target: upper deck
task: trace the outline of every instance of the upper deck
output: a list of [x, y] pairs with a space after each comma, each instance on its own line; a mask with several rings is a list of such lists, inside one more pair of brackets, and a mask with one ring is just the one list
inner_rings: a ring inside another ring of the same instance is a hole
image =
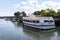
[[40, 19], [45, 20], [43, 19], [49, 20], [53, 20], [53, 17], [43, 17], [33, 16], [29, 16], [27, 17], [23, 17], [23, 19], [30, 20], [42, 20]]

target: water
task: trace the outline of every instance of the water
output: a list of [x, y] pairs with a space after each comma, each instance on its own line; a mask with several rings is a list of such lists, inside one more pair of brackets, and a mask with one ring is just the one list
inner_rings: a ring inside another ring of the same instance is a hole
[[47, 31], [45, 32], [35, 30], [37, 31], [35, 31], [24, 28], [21, 26], [22, 24], [18, 22], [13, 22], [8, 20], [2, 19], [0, 19], [0, 40], [60, 40], [60, 27], [57, 27], [56, 30], [52, 31]]

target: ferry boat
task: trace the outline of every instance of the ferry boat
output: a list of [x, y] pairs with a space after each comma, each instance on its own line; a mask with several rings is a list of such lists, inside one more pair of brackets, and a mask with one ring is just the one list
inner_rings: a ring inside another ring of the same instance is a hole
[[53, 18], [54, 17], [45, 17], [33, 16], [29, 16], [27, 17], [23, 17], [23, 22], [24, 26], [35, 28], [40, 29], [55, 29], [55, 22]]

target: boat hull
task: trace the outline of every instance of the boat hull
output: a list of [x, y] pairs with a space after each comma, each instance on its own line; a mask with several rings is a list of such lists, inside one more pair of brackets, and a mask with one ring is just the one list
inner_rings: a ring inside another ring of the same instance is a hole
[[38, 25], [26, 24], [22, 25], [24, 26], [33, 28], [40, 29], [55, 29], [55, 25]]

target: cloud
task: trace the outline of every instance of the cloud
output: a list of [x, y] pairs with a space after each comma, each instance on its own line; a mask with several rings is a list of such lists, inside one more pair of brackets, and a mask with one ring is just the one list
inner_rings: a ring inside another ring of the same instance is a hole
[[[52, 8], [52, 9], [56, 10], [60, 8], [60, 3], [59, 2], [49, 1], [51, 0], [45, 1], [39, 4], [40, 3], [36, 0], [26, 0], [28, 1], [23, 1], [19, 4], [15, 4], [17, 5], [13, 4], [15, 5], [15, 8], [19, 8], [26, 12], [27, 13], [33, 13], [35, 11], [48, 8]], [[23, 5], [23, 6], [22, 7], [22, 5]]]
[[24, 1], [20, 3], [23, 5], [27, 5], [27, 2]]
[[16, 9], [20, 7], [20, 4], [13, 4], [14, 8]]
[[28, 1], [31, 6], [35, 6], [39, 4], [38, 3], [37, 0], [30, 0]]
[[44, 7], [47, 8], [51, 8], [56, 10], [59, 9], [60, 5], [60, 3], [51, 1], [46, 1], [41, 4], [41, 5], [44, 9]]

